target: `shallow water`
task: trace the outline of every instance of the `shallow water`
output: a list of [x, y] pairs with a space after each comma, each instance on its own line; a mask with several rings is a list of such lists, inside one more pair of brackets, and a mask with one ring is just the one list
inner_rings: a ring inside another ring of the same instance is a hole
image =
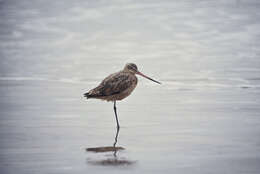
[[[236, 174], [259, 173], [260, 153], [260, 116], [260, 52], [259, 37], [260, 5], [257, 0], [201, 1], [190, 0], [180, 1], [110, 1], [83, 1], [79, 0], [58, 2], [37, 0], [30, 2], [14, 0], [2, 1], [0, 3], [0, 117], [0, 171], [5, 174], [62, 173], [189, 173], [232, 173]], [[116, 127], [112, 103], [95, 100], [85, 100], [82, 94], [94, 87], [106, 76], [123, 68], [125, 62], [133, 62], [137, 64], [140, 71], [160, 81], [162, 86], [139, 77], [139, 84], [131, 96], [117, 104], [119, 119], [121, 127], [118, 136], [117, 147], [123, 147], [123, 150], [100, 153], [88, 152], [85, 148], [112, 147], [115, 141]]]
[[161, 86], [152, 86], [140, 84], [131, 96], [124, 101], [118, 103], [118, 111], [121, 127], [119, 133], [117, 146], [122, 146], [126, 150], [118, 151], [115, 157], [113, 152], [99, 153], [87, 152], [86, 148], [105, 146], [112, 146], [116, 133], [116, 124], [113, 111], [113, 104], [95, 100], [86, 101], [81, 97], [88, 83], [76, 84], [57, 82], [33, 81], [1, 81], [1, 144], [0, 148], [1, 170], [6, 173], [57, 173], [84, 173], [88, 172], [95, 173], [112, 173], [116, 171], [136, 173], [144, 172], [151, 173], [163, 172], [168, 173], [174, 172], [189, 173], [242, 173], [247, 172], [256, 174], [259, 170], [260, 153], [258, 136], [260, 130], [259, 107], [260, 90], [239, 88], [226, 89], [176, 90]]

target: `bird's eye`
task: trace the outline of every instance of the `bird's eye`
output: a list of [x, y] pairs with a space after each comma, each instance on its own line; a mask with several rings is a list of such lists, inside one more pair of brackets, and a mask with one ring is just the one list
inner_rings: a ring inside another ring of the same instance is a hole
[[136, 70], [138, 68], [134, 65], [132, 64], [130, 65], [131, 69]]

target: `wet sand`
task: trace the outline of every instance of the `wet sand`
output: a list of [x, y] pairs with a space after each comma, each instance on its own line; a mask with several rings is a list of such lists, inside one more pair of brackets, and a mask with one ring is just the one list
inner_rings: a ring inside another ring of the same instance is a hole
[[6, 174], [17, 173], [23, 174], [44, 173], [112, 173], [116, 172], [127, 173], [229, 173], [239, 174], [259, 172], [260, 153], [259, 138], [260, 126], [259, 112], [260, 114], [259, 88], [228, 88], [180, 89], [172, 89], [170, 83], [163, 81], [163, 85], [156, 85], [141, 81], [131, 96], [122, 102], [118, 102], [118, 113], [121, 126], [118, 137], [117, 146], [125, 149], [117, 151], [116, 156], [113, 151], [101, 153], [87, 152], [86, 148], [113, 146], [116, 130], [116, 124], [114, 116], [112, 103], [95, 100], [85, 100], [82, 96], [88, 86], [92, 86], [96, 82], [72, 83], [67, 83], [55, 81], [19, 80], [0, 80], [0, 87], [1, 93], [0, 160], [1, 172]]

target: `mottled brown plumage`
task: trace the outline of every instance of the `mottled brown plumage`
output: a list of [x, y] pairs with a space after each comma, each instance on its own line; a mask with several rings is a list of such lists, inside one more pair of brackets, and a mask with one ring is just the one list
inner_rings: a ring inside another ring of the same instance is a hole
[[129, 72], [123, 70], [123, 71], [118, 72], [110, 75], [101, 82], [99, 86], [89, 91], [88, 96], [88, 98], [95, 98], [110, 101], [121, 100], [130, 95], [132, 91], [133, 91], [137, 84], [137, 77], [133, 74]]
[[119, 130], [119, 125], [117, 117], [116, 108], [116, 102], [117, 100], [121, 100], [125, 98], [131, 94], [131, 93], [135, 88], [137, 84], [138, 80], [136, 76], [134, 75], [136, 74], [140, 75], [148, 79], [160, 84], [160, 82], [154, 80], [146, 76], [140, 72], [138, 70], [136, 65], [132, 63], [129, 63], [125, 65], [124, 69], [116, 73], [112, 74], [107, 77], [95, 88], [84, 94], [85, 98], [93, 98], [100, 99], [108, 101], [114, 101], [114, 109], [116, 117], [117, 125], [117, 126]]

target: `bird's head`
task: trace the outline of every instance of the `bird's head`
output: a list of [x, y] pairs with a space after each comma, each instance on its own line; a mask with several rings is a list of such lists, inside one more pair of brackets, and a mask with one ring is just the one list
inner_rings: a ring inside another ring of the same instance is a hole
[[161, 83], [155, 80], [154, 80], [151, 78], [145, 75], [138, 71], [138, 70], [137, 66], [133, 63], [127, 63], [125, 66], [123, 71], [129, 72], [133, 74], [137, 74], [146, 78], [150, 80], [159, 84], [161, 84]]
[[124, 72], [125, 71], [135, 74], [139, 71], [138, 70], [137, 66], [133, 63], [127, 63], [124, 68]]

